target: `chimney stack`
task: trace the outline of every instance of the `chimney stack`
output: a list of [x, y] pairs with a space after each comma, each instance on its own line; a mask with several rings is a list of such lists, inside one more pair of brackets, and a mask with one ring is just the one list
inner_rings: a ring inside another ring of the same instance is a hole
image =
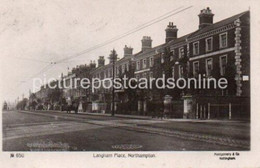
[[129, 47], [126, 45], [125, 44], [124, 51], [124, 57], [129, 56], [131, 56], [133, 53], [133, 48]]
[[99, 56], [98, 63], [98, 67], [104, 66], [105, 65], [105, 61], [104, 56]]
[[213, 24], [213, 17], [214, 15], [209, 7], [208, 7], [205, 9], [201, 10], [199, 16], [198, 14], [199, 18], [199, 29], [201, 29], [205, 27]]
[[143, 36], [143, 39], [141, 40], [142, 44], [142, 51], [144, 51], [148, 50], [152, 48], [152, 40], [150, 36]]
[[169, 24], [165, 30], [166, 32], [166, 37], [165, 42], [167, 43], [172, 40], [177, 38], [177, 34], [178, 30], [176, 26], [176, 25], [173, 24], [173, 22], [169, 22]]
[[90, 64], [90, 68], [92, 69], [96, 68], [96, 64], [95, 61], [91, 61]]

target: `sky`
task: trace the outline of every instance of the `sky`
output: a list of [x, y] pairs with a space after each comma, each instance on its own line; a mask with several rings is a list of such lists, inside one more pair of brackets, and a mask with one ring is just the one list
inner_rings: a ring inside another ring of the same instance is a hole
[[[135, 53], [139, 52], [141, 48], [141, 40], [143, 36], [151, 36], [153, 41], [152, 45], [157, 46], [165, 42], [165, 29], [169, 21], [174, 23], [179, 28], [178, 37], [197, 30], [199, 20], [198, 15], [201, 9], [210, 7], [214, 14], [214, 22], [216, 22], [244, 11], [249, 10], [249, 6], [241, 1], [226, 1], [222, 0], [216, 1], [212, 0], [208, 1], [188, 1], [166, 0], [79, 0], [12, 0], [0, 1], [0, 47], [1, 69], [1, 94], [4, 100], [13, 101], [19, 96], [21, 101], [22, 95], [28, 97], [29, 90], [32, 89], [32, 77], [42, 78], [59, 78], [61, 73], [67, 74], [69, 68], [70, 70], [77, 65], [84, 64], [89, 64], [91, 60], [97, 60], [99, 56], [105, 56], [106, 59], [113, 48], [117, 51], [119, 57], [122, 58], [123, 54], [123, 49], [125, 45], [133, 47]], [[118, 36], [166, 13], [180, 7], [185, 8], [192, 6], [192, 7], [184, 11], [159, 22], [110, 44], [61, 63], [52, 66], [51, 62], [55, 62], [64, 58], [72, 56], [112, 38]]]

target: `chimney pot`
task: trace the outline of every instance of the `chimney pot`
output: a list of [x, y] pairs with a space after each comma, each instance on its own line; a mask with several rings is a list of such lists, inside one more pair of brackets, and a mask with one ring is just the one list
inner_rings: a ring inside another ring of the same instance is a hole
[[143, 39], [141, 40], [142, 44], [142, 51], [144, 51], [148, 50], [152, 48], [152, 40], [150, 36], [143, 36]]
[[198, 14], [199, 18], [199, 29], [200, 29], [213, 24], [213, 17], [214, 15], [209, 7], [208, 7], [205, 9], [201, 10], [199, 16]]
[[173, 22], [169, 22], [169, 24], [165, 30], [166, 31], [166, 35], [165, 42], [167, 43], [172, 40], [177, 38], [177, 34], [178, 30], [176, 26]]
[[129, 47], [126, 45], [125, 44], [124, 53], [124, 57], [129, 56], [131, 56], [133, 53], [133, 48]]
[[105, 61], [104, 56], [99, 56], [98, 63], [98, 67], [104, 66], [105, 65]]

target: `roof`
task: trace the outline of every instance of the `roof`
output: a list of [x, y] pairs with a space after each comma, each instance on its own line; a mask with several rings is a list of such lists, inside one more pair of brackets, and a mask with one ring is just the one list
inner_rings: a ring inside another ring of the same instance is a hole
[[[170, 46], [173, 45], [186, 41], [186, 39], [197, 36], [197, 35], [202, 34], [221, 27], [227, 25], [231, 23], [235, 23], [233, 22], [238, 19], [242, 16], [249, 13], [249, 11], [244, 11], [246, 12], [243, 12], [225, 19], [218, 22], [214, 23], [213, 24], [197, 30], [193, 32], [186, 35], [182, 36], [167, 43], [164, 43], [160, 45], [153, 47], [150, 49], [146, 51], [139, 51], [132, 56], [137, 57], [152, 53], [166, 45]], [[106, 65], [93, 69], [92, 72], [95, 72], [109, 67], [113, 65], [109, 64], [106, 64]], [[128, 57], [124, 57], [119, 60], [116, 62], [121, 61], [125, 61], [123, 60], [130, 58]]]
[[98, 70], [103, 70], [112, 66], [112, 64], [106, 64], [106, 65], [94, 68], [91, 72], [94, 73], [100, 71]]
[[220, 21], [212, 24], [212, 25], [207, 26], [192, 33], [191, 34], [189, 37], [193, 37], [200, 34], [216, 29], [231, 23], [235, 23], [233, 22], [238, 19], [242, 16], [247, 13], [249, 13], [249, 11], [245, 11], [245, 12], [240, 13], [236, 15], [230, 17]]
[[[110, 67], [114, 65], [111, 63], [108, 64], [106, 64], [106, 65], [94, 68], [91, 72], [93, 73], [101, 71], [108, 68], [112, 68]], [[125, 60], [133, 58], [131, 56], [127, 56], [125, 57], [124, 57], [120, 59], [115, 62], [115, 65], [120, 64], [119, 62], [121, 62]]]
[[142, 56], [148, 54], [152, 52], [154, 52], [159, 49], [160, 49], [165, 45], [167, 44], [165, 43], [158, 45], [154, 47], [152, 47], [152, 48], [145, 51], [141, 51], [133, 55], [136, 57]]
[[231, 23], [235, 23], [233, 22], [242, 16], [248, 13], [249, 13], [249, 11], [245, 11], [245, 12], [240, 13], [236, 15], [230, 17], [220, 21], [212, 24], [212, 25], [204, 27], [205, 28], [199, 29], [193, 32], [186, 35], [180, 37], [176, 39], [170, 41], [167, 45], [172, 45], [177, 44], [183, 42], [185, 42], [187, 38], [195, 37], [196, 36], [200, 34], [202, 34], [221, 27]]
[[132, 58], [132, 54], [131, 56], [125, 56], [116, 61], [116, 63], [122, 62], [126, 60], [128, 60]]
[[172, 45], [182, 42], [186, 41], [187, 37], [189, 37], [192, 33], [185, 35], [180, 37], [176, 39], [171, 40], [168, 44], [168, 45]]

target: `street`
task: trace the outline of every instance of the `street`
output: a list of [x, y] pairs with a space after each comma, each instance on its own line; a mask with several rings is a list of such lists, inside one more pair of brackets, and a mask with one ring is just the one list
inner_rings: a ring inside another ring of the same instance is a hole
[[166, 119], [162, 120], [149, 118], [128, 118], [97, 115], [83, 114], [68, 114], [64, 112], [52, 111], [3, 111], [3, 151], [198, 151], [233, 150], [250, 150], [250, 126], [249, 122], [237, 121], [204, 120]]

